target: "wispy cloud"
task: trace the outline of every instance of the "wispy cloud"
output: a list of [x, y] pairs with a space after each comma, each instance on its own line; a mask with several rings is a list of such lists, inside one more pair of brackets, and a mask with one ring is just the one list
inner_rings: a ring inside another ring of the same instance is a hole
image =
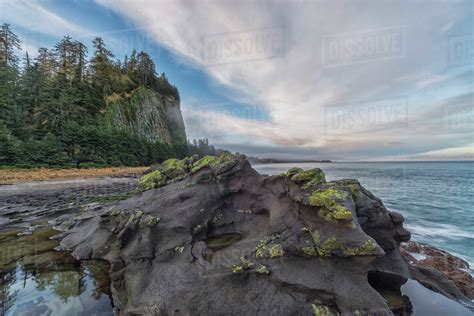
[[14, 1], [4, 0], [0, 0], [0, 8], [2, 8], [0, 15], [0, 19], [5, 23], [13, 23], [31, 31], [31, 33], [39, 33], [61, 37], [66, 34], [78, 36], [83, 34], [92, 33], [87, 28], [69, 21], [64, 17], [48, 8], [45, 4], [47, 4], [47, 1], [34, 0], [18, 0]]
[[469, 145], [460, 147], [455, 147], [447, 148], [439, 150], [429, 151], [417, 154], [398, 157], [394, 159], [399, 159], [401, 158], [409, 160], [474, 160], [474, 143]]
[[[125, 16], [148, 32], [153, 38], [188, 62], [200, 65], [205, 72], [222, 84], [232, 88], [242, 96], [263, 106], [269, 117], [269, 122], [265, 124], [250, 117], [246, 118], [223, 115], [214, 124], [201, 127], [214, 142], [270, 144], [274, 146], [312, 148], [321, 152], [346, 154], [349, 149], [356, 153], [365, 150], [367, 154], [389, 155], [398, 150], [400, 154], [433, 150], [452, 147], [453, 142], [466, 143], [470, 138], [469, 131], [444, 133], [443, 129], [437, 129], [438, 138], [433, 137], [433, 126], [446, 119], [448, 113], [434, 109], [439, 103], [472, 92], [473, 68], [456, 68], [447, 64], [448, 44], [451, 36], [470, 32], [471, 7], [469, 1], [427, 3], [404, 1], [385, 3], [371, 2], [355, 3], [347, 1], [293, 2], [252, 1], [240, 3], [225, 1], [163, 1], [141, 0], [139, 5], [133, 0], [96, 0], [101, 4]], [[378, 106], [380, 110], [393, 99], [401, 97], [406, 100], [406, 113], [384, 121], [369, 122], [370, 106]], [[327, 131], [327, 113], [335, 108], [341, 110], [352, 121], [356, 120], [360, 128], [353, 128], [349, 125], [336, 130]], [[188, 113], [186, 123], [194, 128], [199, 123], [194, 113]], [[458, 107], [467, 106], [473, 101], [465, 98]], [[362, 106], [362, 110], [353, 115], [353, 109]]]

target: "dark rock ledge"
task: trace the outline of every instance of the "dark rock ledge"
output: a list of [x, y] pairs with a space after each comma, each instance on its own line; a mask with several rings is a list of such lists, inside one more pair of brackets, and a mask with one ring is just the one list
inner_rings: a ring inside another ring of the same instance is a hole
[[141, 180], [138, 186], [140, 193], [102, 209], [61, 216], [52, 222], [55, 228], [63, 231], [62, 248], [71, 250], [78, 259], [102, 258], [110, 262], [114, 305], [118, 314], [209, 315], [221, 314], [240, 315], [329, 315], [333, 314], [356, 315], [389, 315], [393, 313], [410, 311], [409, 301], [395, 307], [373, 288], [399, 291], [403, 283], [411, 279], [453, 300], [468, 304], [467, 292], [455, 282], [430, 264], [412, 264], [399, 250], [400, 243], [410, 240], [410, 233], [403, 228], [403, 217], [386, 209], [380, 200], [354, 180], [327, 181], [320, 169], [304, 171], [295, 167], [278, 176], [263, 176], [254, 171], [244, 156], [225, 155], [220, 157], [189, 158], [182, 160], [170, 160], [152, 168]]

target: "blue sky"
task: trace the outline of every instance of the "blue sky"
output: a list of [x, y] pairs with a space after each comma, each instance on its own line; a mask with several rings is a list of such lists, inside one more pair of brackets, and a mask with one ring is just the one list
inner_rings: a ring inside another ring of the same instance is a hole
[[395, 2], [367, 1], [356, 2], [332, 1], [303, 2], [291, 1], [180, 1], [124, 0], [68, 1], [46, 0], [10, 1], [0, 0], [0, 21], [9, 23], [23, 41], [23, 48], [33, 55], [38, 47], [51, 47], [66, 34], [87, 44], [96, 36], [102, 36], [116, 56], [122, 58], [134, 48], [149, 52], [155, 60], [158, 72], [164, 72], [179, 89], [182, 97], [182, 109], [189, 138], [208, 137], [213, 144], [243, 153], [265, 157], [291, 157], [342, 160], [474, 159], [473, 63], [474, 59], [474, 1], [399, 1]]

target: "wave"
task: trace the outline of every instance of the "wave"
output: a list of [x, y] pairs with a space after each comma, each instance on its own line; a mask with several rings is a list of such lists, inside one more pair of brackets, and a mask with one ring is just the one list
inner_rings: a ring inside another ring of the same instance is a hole
[[422, 226], [415, 224], [409, 224], [405, 223], [405, 227], [413, 234], [425, 237], [442, 237], [448, 239], [460, 240], [463, 239], [474, 239], [474, 233], [472, 232], [462, 230], [458, 227], [448, 224], [440, 224], [430, 223], [430, 225]]

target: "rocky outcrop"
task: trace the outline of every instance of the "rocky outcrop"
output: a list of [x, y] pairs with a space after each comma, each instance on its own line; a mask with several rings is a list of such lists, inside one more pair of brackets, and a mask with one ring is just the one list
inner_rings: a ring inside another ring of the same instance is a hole
[[419, 267], [432, 268], [443, 273], [447, 278], [454, 282], [459, 289], [470, 299], [474, 301], [474, 279], [472, 276], [472, 271], [466, 261], [460, 258], [454, 256], [445, 251], [433, 247], [427, 244], [410, 241], [401, 245], [400, 249], [402, 254], [411, 264]]
[[113, 102], [107, 106], [106, 123], [111, 126], [124, 128], [131, 133], [135, 134], [151, 142], [158, 142], [169, 145], [186, 143], [186, 137], [185, 128], [181, 112], [179, 103], [172, 98], [163, 96], [152, 90], [144, 87], [140, 87], [130, 94], [124, 97], [119, 97]]
[[197, 315], [201, 314], [262, 315], [314, 314], [391, 315], [393, 311], [406, 311], [409, 304], [403, 300], [394, 308], [379, 292], [385, 288], [396, 289], [409, 279], [415, 280], [435, 291], [460, 302], [469, 302], [456, 285], [438, 271], [410, 264], [399, 251], [400, 242], [409, 240], [411, 234], [403, 228], [403, 217], [386, 209], [381, 201], [354, 180], [326, 181], [324, 174], [319, 168], [306, 171], [296, 168], [278, 176], [263, 176], [254, 171], [244, 156], [223, 155], [219, 157], [189, 158], [182, 160], [169, 160], [157, 166], [142, 178], [138, 186], [140, 193], [106, 208], [58, 218], [53, 223], [55, 228], [64, 231], [61, 247], [72, 250], [74, 256], [80, 259], [100, 258], [110, 262], [114, 303], [117, 314]]

